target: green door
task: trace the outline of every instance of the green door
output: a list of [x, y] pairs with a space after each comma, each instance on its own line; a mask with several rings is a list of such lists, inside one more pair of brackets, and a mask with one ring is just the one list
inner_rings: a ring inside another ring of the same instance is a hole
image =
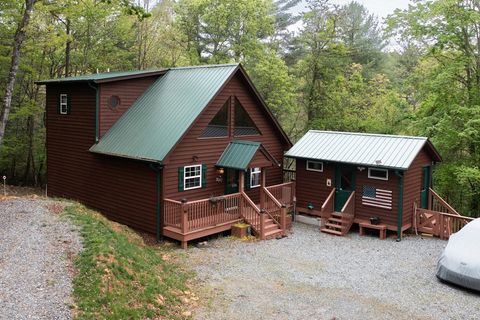
[[355, 174], [354, 167], [350, 166], [340, 165], [336, 165], [335, 184], [336, 189], [335, 194], [335, 211], [340, 212], [348, 198], [352, 192], [355, 188]]
[[421, 208], [428, 209], [428, 199], [430, 183], [430, 166], [424, 166], [426, 167], [422, 167], [422, 186], [420, 199], [421, 199], [420, 204]]
[[226, 181], [225, 188], [225, 194], [230, 194], [239, 192], [239, 184], [238, 186], [239, 180], [239, 171], [234, 169], [228, 169], [227, 167], [225, 174], [225, 183]]

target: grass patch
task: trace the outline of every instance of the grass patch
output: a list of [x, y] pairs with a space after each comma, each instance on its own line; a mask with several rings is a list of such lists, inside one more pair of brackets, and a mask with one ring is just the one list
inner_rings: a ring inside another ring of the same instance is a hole
[[143, 319], [147, 318], [164, 319], [182, 319], [189, 318], [191, 314], [188, 310], [192, 301], [198, 300], [189, 289], [188, 281], [193, 278], [193, 274], [185, 270], [171, 258], [172, 254], [160, 246], [148, 246], [144, 244], [143, 239], [127, 227], [111, 222], [99, 214], [78, 204], [66, 206], [65, 212], [80, 229], [83, 240], [83, 250], [75, 259], [75, 265], [77, 273], [74, 279], [74, 314], [76, 319]]

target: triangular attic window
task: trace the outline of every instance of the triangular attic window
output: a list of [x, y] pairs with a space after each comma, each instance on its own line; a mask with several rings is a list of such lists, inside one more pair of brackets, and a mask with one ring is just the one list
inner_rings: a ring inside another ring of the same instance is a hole
[[202, 137], [206, 138], [211, 137], [228, 137], [228, 111], [230, 103], [230, 98], [225, 103], [220, 110], [210, 122], [202, 133]]
[[235, 97], [235, 118], [234, 135], [237, 136], [255, 135], [259, 135], [260, 133], [252, 120], [238, 100]]

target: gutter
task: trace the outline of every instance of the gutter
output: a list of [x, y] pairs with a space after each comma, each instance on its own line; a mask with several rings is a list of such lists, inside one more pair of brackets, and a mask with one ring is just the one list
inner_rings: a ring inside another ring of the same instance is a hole
[[100, 90], [98, 86], [99, 85], [92, 85], [92, 82], [88, 82], [88, 85], [96, 91], [95, 111], [95, 142], [96, 144], [99, 140], [99, 108]]
[[161, 231], [163, 227], [161, 217], [161, 174], [160, 174], [164, 166], [158, 163], [157, 163], [155, 164], [150, 164], [149, 166], [156, 174], [156, 229], [156, 237], [157, 241], [161, 241], [163, 238], [163, 234]]
[[401, 241], [402, 226], [403, 216], [403, 180], [404, 176], [403, 175], [403, 171], [401, 171], [395, 170], [395, 176], [396, 174], [399, 178], [399, 196], [398, 200], [397, 217], [397, 237], [396, 241], [399, 242]]

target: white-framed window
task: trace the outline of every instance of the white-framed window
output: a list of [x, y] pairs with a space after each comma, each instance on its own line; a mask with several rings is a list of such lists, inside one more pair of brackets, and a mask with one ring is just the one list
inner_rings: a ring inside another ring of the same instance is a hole
[[251, 188], [258, 187], [261, 185], [261, 168], [257, 167], [253, 168], [250, 168], [250, 186]]
[[202, 184], [202, 166], [200, 163], [199, 165], [195, 165], [187, 166], [184, 167], [184, 190], [188, 190], [192, 189], [201, 188]]
[[388, 180], [388, 170], [386, 169], [372, 168], [368, 168], [368, 178], [373, 179], [384, 180]]
[[306, 166], [306, 170], [311, 171], [323, 172], [323, 162], [315, 161], [311, 161], [307, 160]]
[[69, 114], [68, 113], [68, 95], [66, 94], [60, 94], [59, 100], [60, 98], [59, 105], [59, 113], [63, 115]]

